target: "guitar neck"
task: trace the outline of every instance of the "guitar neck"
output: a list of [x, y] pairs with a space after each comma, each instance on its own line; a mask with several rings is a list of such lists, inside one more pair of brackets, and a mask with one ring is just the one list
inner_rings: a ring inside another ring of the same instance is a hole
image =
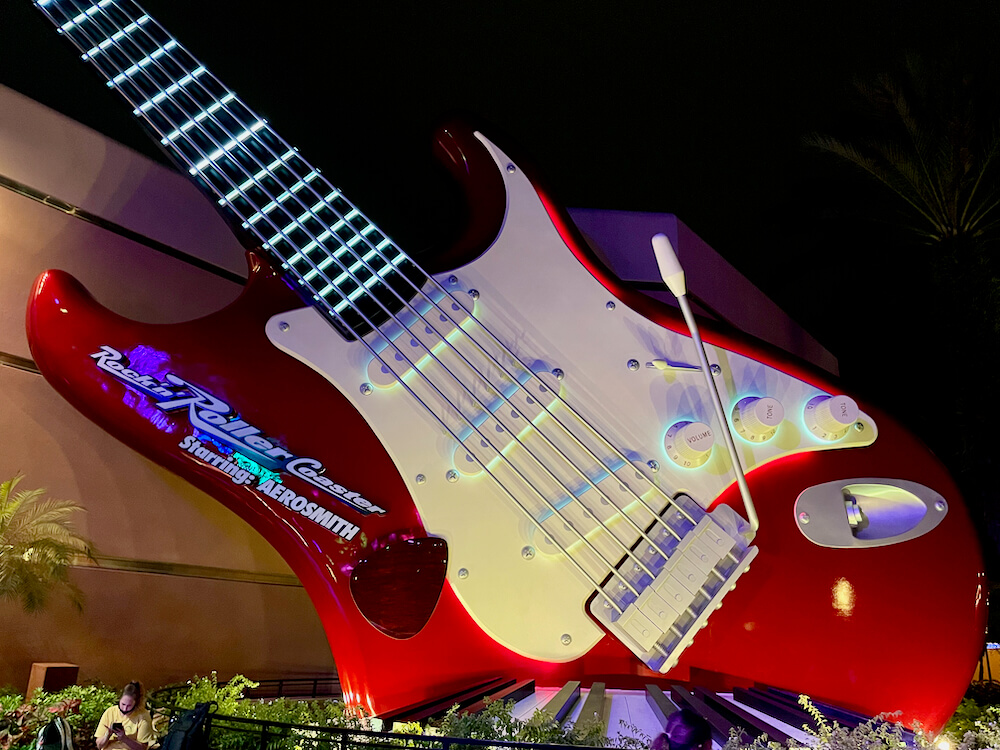
[[132, 0], [34, 0], [36, 4], [81, 53], [132, 106], [133, 111], [156, 136], [162, 148], [215, 201], [224, 216], [251, 237], [306, 302], [319, 309], [345, 337], [361, 336], [383, 323], [406, 304], [424, 281], [424, 273], [367, 217], [281, 137]]

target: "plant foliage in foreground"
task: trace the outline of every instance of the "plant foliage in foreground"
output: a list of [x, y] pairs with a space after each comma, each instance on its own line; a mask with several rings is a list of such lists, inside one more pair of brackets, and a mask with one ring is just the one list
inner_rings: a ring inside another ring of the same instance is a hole
[[73, 685], [56, 692], [48, 693], [40, 689], [35, 691], [29, 702], [24, 702], [20, 694], [7, 692], [0, 695], [0, 750], [20, 750], [34, 747], [39, 730], [56, 715], [65, 716], [73, 731], [73, 742], [75, 750], [95, 750], [94, 735], [101, 716], [106, 708], [116, 702], [118, 695], [114, 689], [100, 684], [88, 685]]
[[[195, 677], [175, 693], [171, 703], [180, 708], [192, 708], [196, 703], [215, 701], [220, 715], [302, 726], [298, 730], [271, 726], [263, 743], [259, 731], [241, 731], [224, 726], [221, 720], [212, 727], [211, 750], [337, 750], [339, 743], [321, 732], [319, 728], [371, 729], [370, 720], [340, 701], [324, 700], [299, 701], [281, 698], [267, 701], [244, 699], [245, 691], [258, 685], [240, 674], [220, 686], [215, 672], [206, 677]], [[624, 725], [614, 739], [605, 738], [602, 724], [595, 719], [579, 721], [574, 725], [561, 725], [540, 709], [528, 720], [513, 718], [514, 702], [493, 701], [480, 714], [468, 715], [453, 706], [437, 726], [425, 727], [415, 724], [396, 728], [397, 734], [433, 734], [474, 739], [616, 748], [620, 750], [646, 750], [652, 739], [635, 727]], [[102, 712], [116, 701], [119, 693], [104, 685], [72, 686], [52, 694], [38, 690], [27, 703], [12, 689], [0, 689], [0, 750], [31, 750], [41, 727], [57, 714], [66, 716], [72, 728], [75, 750], [95, 750], [93, 735]], [[930, 739], [918, 730], [914, 744], [906, 745], [903, 728], [888, 716], [879, 716], [853, 729], [828, 721], [806, 696], [800, 696], [800, 703], [814, 720], [815, 728], [803, 727], [809, 737], [805, 744], [792, 741], [786, 746], [762, 736], [750, 741], [734, 733], [724, 746], [724, 750], [900, 750], [905, 747], [932, 748]], [[946, 737], [952, 750], [1000, 750], [1000, 706], [979, 704], [969, 699], [964, 700], [937, 740]], [[399, 737], [384, 744], [404, 746], [411, 743]], [[162, 722], [153, 721], [161, 735], [166, 731]]]
[[93, 544], [76, 532], [71, 521], [72, 514], [85, 510], [76, 503], [45, 497], [45, 489], [16, 490], [24, 475], [19, 475], [0, 483], [0, 598], [19, 602], [25, 612], [37, 612], [45, 606], [50, 592], [54, 589], [64, 589], [79, 610], [83, 605], [83, 593], [68, 579], [69, 565], [79, 556], [93, 557]]

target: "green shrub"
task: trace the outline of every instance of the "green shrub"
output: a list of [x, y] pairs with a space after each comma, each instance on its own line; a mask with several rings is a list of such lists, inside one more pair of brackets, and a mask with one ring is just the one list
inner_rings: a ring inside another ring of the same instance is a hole
[[[341, 701], [327, 700], [295, 700], [280, 698], [269, 700], [251, 700], [243, 697], [246, 690], [254, 688], [260, 684], [238, 674], [223, 685], [219, 684], [216, 672], [212, 672], [208, 677], [193, 677], [185, 687], [172, 692], [171, 704], [179, 708], [193, 708], [197, 703], [214, 701], [218, 704], [217, 713], [226, 716], [302, 726], [356, 729], [368, 729], [367, 719]], [[266, 750], [326, 750], [331, 745], [325, 735], [306, 729], [290, 729], [279, 727], [269, 727]], [[256, 726], [244, 732], [217, 722], [212, 729], [212, 750], [259, 750], [260, 736]]]
[[0, 750], [19, 750], [32, 747], [40, 729], [56, 715], [65, 716], [73, 731], [73, 741], [75, 750], [91, 750], [95, 748], [94, 735], [101, 716], [108, 706], [114, 704], [118, 696], [115, 690], [100, 684], [82, 686], [74, 685], [53, 693], [36, 690], [27, 703], [22, 702], [21, 696], [15, 693], [8, 693], [0, 699], [3, 712], [0, 716]]
[[986, 707], [982, 706], [973, 699], [964, 698], [941, 732], [951, 738], [962, 738], [969, 732], [976, 732], [976, 722], [988, 718]]
[[193, 708], [197, 703], [215, 701], [218, 705], [217, 712], [224, 715], [236, 716], [242, 704], [245, 690], [259, 687], [260, 684], [238, 674], [223, 685], [219, 685], [216, 672], [212, 671], [209, 676], [201, 677], [195, 676], [187, 682], [188, 687], [175, 693], [173, 700], [174, 705], [181, 708]]
[[[891, 715], [878, 716], [853, 728], [848, 728], [828, 720], [806, 695], [800, 695], [799, 702], [816, 723], [816, 729], [804, 725], [804, 729], [810, 736], [810, 741], [804, 745], [792, 739], [786, 745], [770, 740], [764, 734], [749, 743], [743, 741], [734, 729], [722, 750], [782, 750], [786, 748], [810, 748], [814, 750], [897, 750], [908, 747], [904, 740], [902, 724], [891, 721]], [[917, 729], [916, 738], [916, 748], [931, 748], [930, 739]]]
[[962, 701], [955, 713], [943, 729], [942, 733], [956, 750], [975, 750], [1000, 748], [1000, 705], [981, 705], [968, 698]]
[[11, 686], [0, 687], [0, 716], [14, 710], [24, 702], [23, 695], [18, 692]]
[[574, 724], [559, 724], [550, 714], [538, 709], [529, 720], [521, 720], [513, 717], [512, 712], [515, 704], [511, 701], [487, 701], [483, 712], [472, 715], [463, 712], [457, 705], [449, 709], [437, 730], [440, 735], [474, 739], [600, 747], [605, 746], [630, 750], [646, 750], [652, 739], [633, 726], [624, 725], [625, 733], [620, 733], [614, 738], [606, 737], [604, 723], [595, 718], [578, 721]]

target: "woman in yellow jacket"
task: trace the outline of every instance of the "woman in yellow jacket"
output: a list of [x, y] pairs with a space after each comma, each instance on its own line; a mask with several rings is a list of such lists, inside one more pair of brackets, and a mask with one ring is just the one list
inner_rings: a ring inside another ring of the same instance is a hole
[[98, 750], [147, 750], [154, 740], [154, 736], [150, 714], [145, 708], [143, 687], [140, 682], [134, 681], [127, 684], [123, 690], [117, 705], [109, 707], [102, 716], [95, 733], [95, 737]]

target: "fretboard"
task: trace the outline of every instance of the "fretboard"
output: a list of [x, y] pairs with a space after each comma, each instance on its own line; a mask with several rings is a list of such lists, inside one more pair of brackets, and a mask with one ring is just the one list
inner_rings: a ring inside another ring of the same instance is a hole
[[34, 0], [36, 4], [83, 55], [132, 106], [133, 111], [158, 138], [163, 149], [214, 200], [229, 221], [239, 226], [264, 252], [306, 303], [318, 308], [346, 337], [361, 336], [385, 322], [411, 298], [425, 279], [422, 271], [377, 227], [282, 138], [132, 0]]

